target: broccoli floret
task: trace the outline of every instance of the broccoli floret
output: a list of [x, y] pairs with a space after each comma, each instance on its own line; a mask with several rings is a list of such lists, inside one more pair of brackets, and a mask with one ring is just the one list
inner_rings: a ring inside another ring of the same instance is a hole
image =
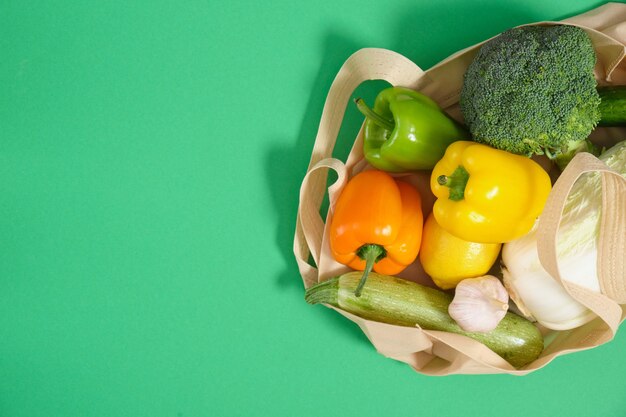
[[596, 57], [590, 38], [582, 29], [573, 26], [558, 25], [554, 26], [528, 26], [511, 29], [484, 44], [466, 71], [460, 99], [461, 110], [475, 141], [486, 143], [497, 148], [523, 155], [544, 154], [565, 164], [578, 150], [588, 150], [587, 138], [600, 119], [599, 105], [600, 101], [594, 76]]

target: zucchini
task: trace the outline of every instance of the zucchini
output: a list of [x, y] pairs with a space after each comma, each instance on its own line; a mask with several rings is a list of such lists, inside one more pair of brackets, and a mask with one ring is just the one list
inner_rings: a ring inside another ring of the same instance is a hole
[[601, 117], [600, 119], [599, 126], [626, 126], [626, 86], [606, 86], [597, 88], [601, 100], [600, 102], [599, 109]]
[[485, 333], [463, 331], [448, 314], [448, 307], [453, 298], [450, 294], [403, 279], [371, 272], [359, 298], [353, 294], [361, 278], [362, 272], [350, 272], [320, 283], [308, 289], [305, 294], [305, 300], [310, 304], [326, 303], [366, 319], [396, 325], [412, 327], [418, 325], [424, 329], [450, 332], [460, 334], [481, 342], [516, 368], [520, 368], [536, 359], [544, 348], [543, 338], [537, 327], [525, 318], [509, 312], [493, 331]]

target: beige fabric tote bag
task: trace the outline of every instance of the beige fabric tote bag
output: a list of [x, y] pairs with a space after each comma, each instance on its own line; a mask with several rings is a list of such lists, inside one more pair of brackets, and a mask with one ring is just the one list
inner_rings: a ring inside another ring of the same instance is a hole
[[[539, 224], [538, 241], [541, 263], [554, 279], [560, 282], [571, 296], [598, 315], [596, 319], [576, 329], [558, 332], [545, 330], [546, 347], [538, 359], [521, 369], [515, 369], [502, 358], [477, 341], [457, 334], [391, 325], [367, 320], [330, 306], [348, 319], [358, 324], [380, 354], [404, 362], [420, 373], [429, 375], [505, 373], [523, 375], [543, 367], [559, 355], [595, 347], [611, 340], [626, 315], [626, 309], [618, 303], [626, 303], [626, 180], [590, 154], [580, 154], [569, 164], [554, 186]], [[358, 51], [347, 59], [332, 84], [327, 97], [307, 173], [301, 185], [294, 251], [305, 288], [350, 270], [334, 261], [330, 254], [326, 228], [332, 215], [334, 202], [349, 178], [367, 167], [362, 152], [362, 129], [345, 163], [331, 157], [346, 107], [356, 86], [367, 80], [385, 80], [392, 85], [413, 88], [431, 97], [452, 116], [461, 120], [458, 102], [464, 72], [478, 50], [480, 43], [455, 54], [425, 72], [407, 58], [388, 50], [367, 48]], [[603, 294], [595, 293], [561, 279], [556, 259], [556, 236], [564, 204], [573, 183], [586, 172], [601, 172], [603, 201], [598, 268]], [[568, 24], [582, 27], [591, 37], [597, 54], [596, 77], [599, 84], [626, 84], [626, 4], [609, 3], [587, 13], [559, 22], [540, 22], [535, 24]], [[592, 139], [605, 146], [626, 138], [626, 128], [597, 128]], [[407, 176], [421, 191], [426, 217], [433, 203], [428, 184], [429, 173], [418, 173]], [[428, 279], [417, 261], [398, 276], [418, 282]], [[327, 191], [331, 207], [325, 223], [320, 214], [320, 207]], [[336, 170], [337, 180], [327, 189], [328, 169]]]

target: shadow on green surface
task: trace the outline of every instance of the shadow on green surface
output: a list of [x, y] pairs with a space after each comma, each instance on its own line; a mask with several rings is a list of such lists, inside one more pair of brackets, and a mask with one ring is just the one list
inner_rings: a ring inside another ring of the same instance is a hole
[[[272, 146], [265, 152], [265, 164], [268, 183], [279, 219], [276, 237], [276, 243], [285, 257], [287, 266], [285, 271], [278, 276], [277, 285], [282, 288], [289, 287], [303, 288], [293, 253], [293, 245], [300, 186], [306, 172], [327, 93], [336, 74], [345, 60], [358, 48], [358, 44], [334, 33], [327, 35], [322, 52], [323, 59], [312, 89], [295, 146], [291, 148]], [[346, 112], [333, 154], [333, 156], [342, 160], [347, 158], [355, 136], [362, 122], [362, 117], [356, 108], [350, 106]], [[366, 82], [355, 91], [355, 95], [360, 95], [372, 101], [380, 87], [380, 82]], [[331, 171], [329, 176], [331, 183], [335, 177]], [[320, 211], [325, 214], [327, 201]]]
[[[365, 44], [357, 39], [351, 39], [338, 32], [330, 32], [323, 37], [320, 58], [320, 66], [309, 97], [298, 135], [292, 147], [277, 146], [272, 139], [266, 141], [273, 144], [265, 152], [266, 177], [278, 219], [275, 241], [285, 260], [285, 270], [278, 274], [276, 284], [280, 289], [292, 289], [302, 297], [304, 293], [293, 251], [293, 243], [300, 184], [306, 172], [327, 93], [336, 74], [345, 60], [353, 53], [362, 47], [382, 47], [401, 53], [426, 69], [455, 52], [493, 36], [513, 26], [544, 20], [559, 20], [583, 10], [572, 10], [562, 16], [546, 16], [524, 4], [503, 3], [492, 1], [479, 4], [474, 3], [461, 7], [439, 2], [435, 4], [414, 6], [407, 10], [397, 10], [397, 32], [390, 43], [377, 45]], [[345, 160], [363, 120], [361, 114], [352, 106], [348, 106], [333, 155], [341, 160]], [[354, 92], [353, 97], [360, 96], [371, 102], [386, 83], [379, 81], [371, 81], [363, 84]], [[363, 340], [367, 340], [358, 327], [338, 315], [334, 323]], [[325, 201], [320, 212], [325, 213], [327, 206]]]
[[481, 3], [469, 3], [462, 6], [457, 5], [453, 8], [444, 2], [419, 7], [413, 7], [399, 14], [400, 18], [397, 27], [396, 42], [392, 49], [406, 56], [423, 69], [427, 69], [449, 56], [458, 51], [487, 39], [513, 26], [542, 20], [541, 16], [530, 8], [534, 6], [516, 4], [512, 2], [502, 2], [492, 1]]
[[[295, 230], [300, 184], [306, 173], [326, 96], [334, 77], [345, 60], [359, 47], [357, 42], [348, 39], [337, 33], [328, 33], [320, 50], [321, 63], [312, 88], [295, 145], [289, 148], [273, 145], [265, 153], [266, 176], [278, 220], [275, 241], [285, 260], [285, 270], [277, 274], [276, 285], [281, 289], [290, 289], [290, 296], [301, 297], [304, 307], [304, 289], [293, 251], [293, 243]], [[345, 160], [352, 145], [352, 141], [362, 122], [362, 118], [356, 109], [347, 109], [333, 156]], [[350, 334], [361, 341], [368, 341], [358, 326], [331, 310], [318, 306], [318, 308], [325, 310], [329, 321], [339, 327], [343, 333]], [[377, 90], [370, 88], [370, 93], [364, 92], [364, 96], [373, 100]], [[324, 213], [327, 208], [327, 200], [320, 211]], [[331, 172], [330, 180], [335, 178]]]
[[606, 3], [599, 1], [596, 5], [580, 7], [573, 4], [570, 10], [561, 9], [562, 15], [546, 15], [545, 9], [519, 1], [499, 2], [494, 0], [481, 3], [468, 3], [462, 6], [457, 5], [453, 6], [444, 1], [410, 8], [399, 14], [396, 43], [390, 48], [411, 59], [423, 69], [429, 68], [455, 52], [490, 38], [514, 26], [548, 20], [559, 20], [582, 13]]

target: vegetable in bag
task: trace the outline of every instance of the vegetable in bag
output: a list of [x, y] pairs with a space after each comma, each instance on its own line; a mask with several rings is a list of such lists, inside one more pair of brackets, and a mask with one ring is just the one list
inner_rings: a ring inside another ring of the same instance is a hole
[[[596, 317], [594, 313], [572, 298], [561, 285], [544, 270], [538, 258], [536, 234], [536, 224], [532, 231], [524, 237], [505, 244], [502, 251], [502, 268], [504, 283], [512, 298], [523, 313], [535, 319], [545, 327], [555, 330], [567, 330], [583, 325]], [[600, 294], [600, 285], [597, 269], [597, 248], [602, 202], [600, 173], [596, 172], [581, 177], [574, 185], [566, 202], [557, 239], [557, 251], [560, 271], [563, 279], [581, 286]], [[626, 178], [626, 141], [622, 141], [603, 153], [599, 159]], [[626, 230], [614, 230], [615, 233], [626, 234]]]

